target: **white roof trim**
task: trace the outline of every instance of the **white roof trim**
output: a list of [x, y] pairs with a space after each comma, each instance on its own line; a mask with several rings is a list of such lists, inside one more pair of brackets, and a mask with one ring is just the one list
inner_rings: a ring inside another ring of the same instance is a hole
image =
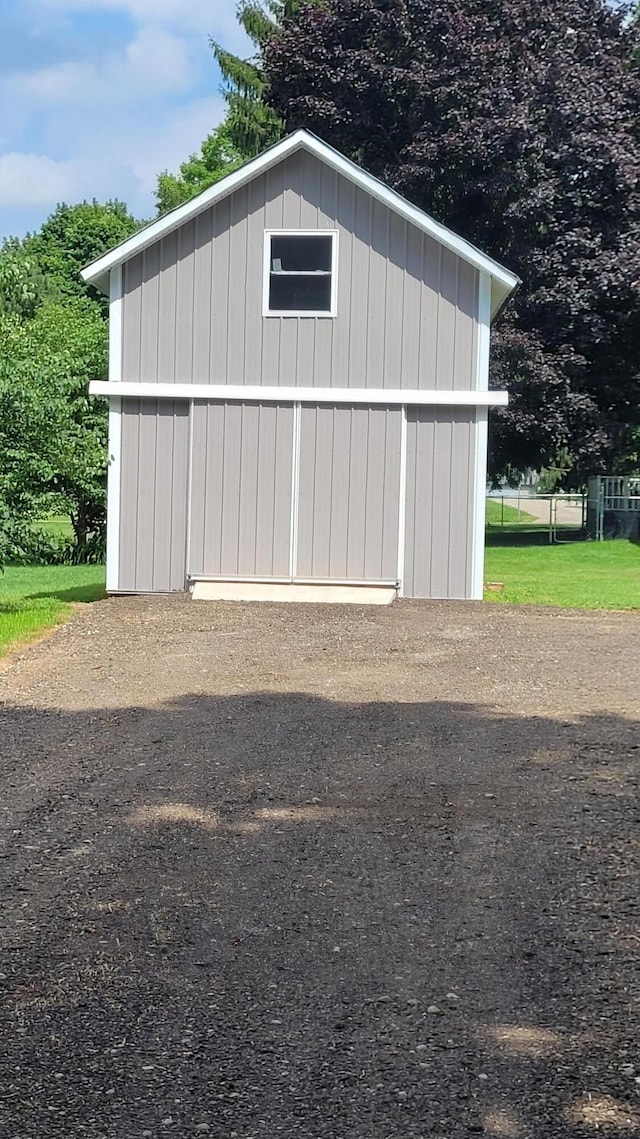
[[81, 272], [86, 282], [97, 282], [114, 267], [121, 264], [277, 164], [298, 150], [305, 149], [329, 166], [419, 228], [482, 272], [488, 273], [498, 286], [494, 312], [520, 282], [517, 276], [439, 223], [351, 161], [305, 130], [298, 130], [194, 198], [153, 222], [92, 263]]

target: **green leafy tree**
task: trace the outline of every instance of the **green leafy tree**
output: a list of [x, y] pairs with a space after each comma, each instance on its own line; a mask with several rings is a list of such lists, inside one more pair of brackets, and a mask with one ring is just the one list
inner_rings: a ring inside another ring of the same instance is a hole
[[29, 322], [20, 321], [15, 315], [0, 319], [0, 525], [6, 534], [15, 534], [37, 515], [55, 504], [55, 510], [69, 515], [73, 525], [79, 560], [90, 538], [102, 538], [105, 525], [107, 450], [107, 411], [103, 402], [88, 397], [88, 381], [106, 376], [107, 348], [107, 328], [97, 305], [83, 297], [65, 302], [45, 302]]
[[97, 305], [81, 300], [73, 303], [43, 306], [29, 330], [34, 358], [42, 360], [42, 382], [52, 409], [53, 430], [52, 475], [51, 488], [71, 519], [78, 549], [83, 550], [89, 536], [102, 533], [105, 525], [108, 415], [105, 403], [88, 395], [90, 380], [106, 378], [108, 332]]
[[46, 409], [35, 386], [24, 382], [20, 367], [14, 368], [14, 360], [23, 360], [26, 353], [25, 327], [17, 313], [0, 315], [0, 569], [4, 564], [10, 551], [19, 542], [30, 522], [37, 514], [44, 498], [50, 474], [50, 468], [47, 460], [49, 428]]
[[640, 414], [640, 153], [639, 141], [640, 71], [633, 63], [634, 33], [622, 14], [602, 0], [494, 0], [323, 0], [322, 4], [303, 3], [264, 44], [263, 65], [270, 103], [289, 130], [305, 125], [428, 212], [519, 273], [524, 285], [494, 330], [491, 384], [510, 390], [510, 407], [493, 413], [492, 460], [494, 474], [552, 464], [562, 447], [572, 455], [571, 479], [580, 483], [588, 473], [635, 462]]
[[47, 287], [36, 260], [25, 252], [20, 242], [13, 238], [5, 242], [0, 252], [0, 316], [14, 315], [24, 320], [32, 317], [47, 293]]
[[36, 234], [6, 242], [0, 252], [0, 547], [5, 551], [24, 535], [34, 517], [46, 511], [68, 514], [73, 524], [78, 560], [85, 558], [89, 542], [98, 543], [104, 538], [107, 453], [107, 411], [103, 402], [88, 398], [88, 382], [106, 376], [107, 332], [107, 299], [81, 282], [80, 269], [131, 234], [139, 225], [121, 202], [92, 202], [59, 206]]
[[156, 193], [158, 214], [163, 214], [177, 207], [190, 198], [206, 189], [243, 163], [245, 156], [238, 151], [231, 140], [227, 124], [223, 123], [205, 139], [198, 154], [194, 154], [186, 161], [182, 163], [178, 174], [172, 174], [165, 170], [159, 175]]
[[82, 281], [80, 272], [88, 264], [135, 232], [142, 224], [131, 216], [123, 203], [118, 201], [98, 202], [94, 200], [73, 205], [60, 204], [37, 233], [27, 236], [20, 245], [24, 254], [35, 263], [50, 292], [62, 299], [88, 296], [99, 302], [106, 316], [107, 302], [103, 295]]

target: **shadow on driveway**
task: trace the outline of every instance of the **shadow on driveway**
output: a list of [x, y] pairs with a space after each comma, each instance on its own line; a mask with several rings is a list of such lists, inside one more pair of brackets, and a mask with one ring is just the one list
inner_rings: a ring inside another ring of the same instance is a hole
[[66, 714], [7, 707], [0, 714], [5, 819], [2, 854], [3, 946], [0, 960], [4, 1032], [0, 1132], [9, 1136], [185, 1136], [374, 1139], [491, 1135], [503, 1139], [640, 1135], [637, 1063], [638, 934], [638, 723], [612, 715], [571, 721], [496, 715], [480, 707], [450, 703], [341, 703], [307, 695], [269, 693], [224, 697], [191, 696], [162, 707]]
[[46, 598], [72, 603], [76, 602], [87, 603], [95, 602], [106, 598], [106, 591], [104, 585], [99, 583], [88, 584], [90, 585], [78, 586], [68, 589], [57, 589], [25, 595], [27, 600], [32, 600]]

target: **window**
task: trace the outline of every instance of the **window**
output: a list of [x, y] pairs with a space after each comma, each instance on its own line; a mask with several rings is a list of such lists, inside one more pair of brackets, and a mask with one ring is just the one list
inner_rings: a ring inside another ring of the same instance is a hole
[[336, 263], [337, 233], [333, 231], [267, 232], [266, 238], [264, 315], [334, 316], [336, 293]]

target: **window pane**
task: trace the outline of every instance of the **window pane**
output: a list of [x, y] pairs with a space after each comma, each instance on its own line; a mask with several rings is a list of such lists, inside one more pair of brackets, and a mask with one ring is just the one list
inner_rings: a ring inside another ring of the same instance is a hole
[[280, 275], [272, 272], [270, 279], [269, 309], [273, 311], [308, 311], [331, 312], [331, 275], [314, 277]]
[[290, 235], [288, 236], [273, 236], [271, 240], [271, 271], [279, 271], [330, 272], [332, 268], [332, 237], [325, 235], [314, 235], [308, 236]]

